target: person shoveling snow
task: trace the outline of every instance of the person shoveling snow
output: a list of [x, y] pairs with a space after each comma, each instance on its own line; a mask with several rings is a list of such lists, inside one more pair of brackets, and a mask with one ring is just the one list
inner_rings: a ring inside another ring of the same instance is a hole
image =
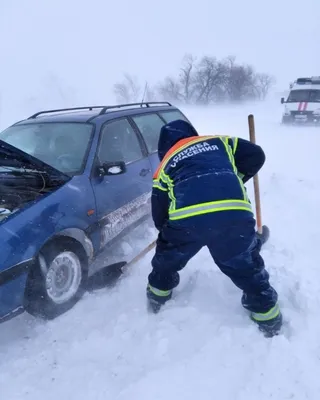
[[155, 313], [171, 298], [173, 289], [178, 286], [180, 278], [178, 271], [182, 270], [193, 256], [197, 254], [203, 246], [207, 246], [213, 259], [222, 272], [230, 278], [236, 286], [242, 290], [242, 306], [249, 311], [251, 318], [268, 337], [278, 334], [282, 324], [282, 316], [278, 303], [278, 294], [269, 282], [269, 276], [260, 253], [264, 238], [255, 231], [255, 220], [251, 205], [244, 184], [258, 173], [265, 161], [265, 155], [261, 147], [242, 138], [223, 136], [200, 136], [188, 122], [176, 119], [161, 128], [158, 146], [158, 154], [161, 163], [154, 176], [152, 199], [152, 214], [155, 226], [159, 231], [155, 254], [152, 260], [152, 270], [148, 277], [147, 292], [148, 304]]

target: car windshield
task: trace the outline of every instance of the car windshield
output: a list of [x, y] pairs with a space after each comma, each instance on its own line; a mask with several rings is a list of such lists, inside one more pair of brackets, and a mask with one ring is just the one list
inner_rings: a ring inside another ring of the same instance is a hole
[[314, 90], [308, 89], [305, 89], [301, 90], [292, 90], [289, 95], [287, 101], [288, 102], [320, 102], [320, 90], [312, 89]]
[[60, 171], [67, 174], [75, 175], [83, 169], [92, 133], [92, 125], [84, 123], [74, 123], [58, 122], [56, 123], [41, 123], [23, 124], [10, 127], [0, 133], [0, 139], [16, 147], [26, 153], [42, 161]]

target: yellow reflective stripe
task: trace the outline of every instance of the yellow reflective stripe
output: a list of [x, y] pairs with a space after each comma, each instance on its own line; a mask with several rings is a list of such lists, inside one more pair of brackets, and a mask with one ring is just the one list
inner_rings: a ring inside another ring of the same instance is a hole
[[176, 199], [174, 193], [174, 187], [173, 180], [162, 170], [160, 173], [160, 179], [167, 185], [169, 193], [168, 194], [169, 197], [171, 201], [170, 204], [169, 210], [174, 210], [176, 206]]
[[162, 185], [161, 181], [159, 180], [153, 180], [153, 188], [156, 188], [160, 190], [168, 192], [166, 191], [168, 191], [166, 187]]
[[228, 138], [224, 137], [223, 139], [222, 137], [222, 141], [224, 145], [228, 156], [233, 168], [234, 171], [237, 175], [237, 169], [236, 167], [234, 158], [232, 153], [232, 149], [230, 145], [229, 146]]
[[222, 138], [222, 142], [224, 143], [226, 151], [228, 155], [230, 161], [232, 165], [234, 172], [238, 179], [243, 194], [243, 198], [245, 201], [249, 201], [248, 195], [245, 189], [244, 184], [241, 177], [238, 175], [238, 171], [236, 166], [234, 157], [232, 153], [232, 150], [228, 142], [228, 138]]
[[[233, 155], [238, 142], [238, 138], [235, 138], [233, 150], [228, 141], [234, 139], [227, 136], [223, 136], [213, 135], [211, 136], [203, 136], [198, 139], [193, 140], [185, 145], [180, 147], [172, 153], [162, 166], [158, 173], [159, 179], [158, 181], [161, 187], [161, 181], [168, 187], [168, 195], [171, 200], [169, 210], [170, 219], [179, 219], [211, 212], [229, 210], [243, 210], [252, 212], [251, 204], [249, 202], [248, 196], [241, 178], [238, 175], [238, 173]], [[238, 178], [243, 194], [243, 200], [228, 200], [216, 202], [205, 203], [201, 205], [192, 206], [179, 209], [176, 209], [176, 199], [174, 193], [174, 187], [173, 180], [164, 172], [165, 168], [175, 155], [185, 149], [199, 142], [209, 140], [214, 138], [220, 139], [224, 145], [229, 159], [232, 165], [235, 174]], [[155, 182], [156, 187], [162, 190], [166, 190], [162, 187], [160, 188]]]
[[173, 180], [163, 171], [161, 171], [160, 174], [160, 179], [168, 185], [173, 185]]
[[153, 188], [158, 189], [162, 191], [167, 192], [168, 190], [160, 185], [161, 184], [153, 184]]
[[[238, 137], [232, 137], [231, 139], [233, 143], [233, 155], [234, 155], [237, 149], [238, 141]], [[245, 175], [241, 173], [238, 170], [237, 174], [238, 176], [241, 180], [240, 184], [241, 184], [243, 191], [244, 189], [244, 188], [242, 180]], [[249, 199], [248, 198], [248, 197], [246, 193], [245, 198]], [[235, 162], [234, 164], [234, 165], [236, 169]], [[234, 156], [233, 159], [234, 161]]]
[[280, 311], [280, 308], [278, 304], [277, 304], [267, 312], [265, 313], [252, 313], [250, 317], [256, 321], [268, 321], [275, 318], [279, 315]]
[[158, 289], [153, 287], [149, 284], [148, 285], [148, 286], [151, 292], [157, 296], [164, 297], [170, 295], [171, 291], [172, 290], [166, 290], [168, 291]]
[[234, 155], [237, 149], [238, 141], [238, 137], [233, 137], [231, 138], [233, 142], [233, 153]]
[[220, 211], [235, 210], [242, 210], [252, 212], [251, 204], [245, 201], [241, 200], [221, 200], [223, 201], [218, 201], [199, 204], [181, 208], [179, 209], [169, 211], [169, 217], [171, 220], [175, 220], [189, 217], [208, 213]]
[[173, 184], [172, 186], [168, 186], [169, 190], [168, 194], [169, 198], [171, 201], [169, 209], [169, 211], [171, 210], [175, 210], [176, 204], [176, 200], [173, 189]]

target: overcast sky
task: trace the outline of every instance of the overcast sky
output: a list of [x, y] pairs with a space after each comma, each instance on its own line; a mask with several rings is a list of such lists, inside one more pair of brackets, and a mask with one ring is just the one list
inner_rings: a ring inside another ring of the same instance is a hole
[[53, 82], [56, 75], [64, 91], [74, 87], [84, 102], [98, 102], [108, 98], [114, 82], [120, 79], [124, 72], [130, 72], [140, 77], [142, 82], [146, 80], [155, 83], [168, 74], [177, 73], [183, 55], [188, 52], [200, 57], [206, 54], [222, 58], [229, 55], [235, 55], [239, 62], [251, 63], [259, 72], [267, 72], [276, 76], [279, 90], [287, 89], [289, 82], [298, 76], [320, 74], [320, 51], [319, 40], [320, 0], [271, 0], [262, 2], [254, 0], [189, 0], [163, 0], [155, 2], [147, 0], [68, 0], [0, 0], [0, 101], [4, 104], [15, 104], [19, 99], [40, 97], [47, 100], [58, 95]]

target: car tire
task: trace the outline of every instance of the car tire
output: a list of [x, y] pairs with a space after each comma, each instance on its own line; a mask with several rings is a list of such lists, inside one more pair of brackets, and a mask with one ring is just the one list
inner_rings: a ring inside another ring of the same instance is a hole
[[36, 265], [29, 273], [25, 295], [25, 310], [31, 315], [45, 319], [53, 319], [69, 310], [80, 300], [84, 293], [86, 284], [88, 277], [88, 260], [85, 251], [79, 243], [72, 240], [57, 240], [45, 246], [40, 252]]

